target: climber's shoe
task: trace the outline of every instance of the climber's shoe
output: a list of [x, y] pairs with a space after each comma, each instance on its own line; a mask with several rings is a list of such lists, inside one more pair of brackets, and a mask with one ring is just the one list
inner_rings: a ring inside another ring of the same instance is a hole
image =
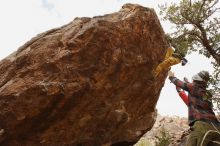
[[187, 65], [185, 64], [189, 61], [187, 59], [183, 58], [182, 57], [181, 64], [182, 66]]

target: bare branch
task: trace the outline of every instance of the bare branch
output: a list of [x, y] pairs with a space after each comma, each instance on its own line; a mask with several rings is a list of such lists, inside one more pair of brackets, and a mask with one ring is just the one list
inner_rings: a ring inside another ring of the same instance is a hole
[[210, 54], [215, 60], [217, 63], [218, 64], [220, 65], [220, 59], [218, 58], [220, 58], [216, 52], [211, 46], [208, 40], [206, 31], [205, 30], [199, 23], [197, 26], [200, 31], [201, 31], [202, 39], [202, 43], [207, 50]]
[[[205, 20], [211, 16], [216, 12], [217, 12], [218, 9], [219, 11], [219, 8], [217, 8], [213, 10], [211, 10], [218, 2], [220, 0], [217, 0], [210, 6], [205, 9], [204, 5], [205, 7], [205, 4], [206, 0], [204, 0], [202, 4], [198, 13], [198, 14], [202, 13], [203, 16], [201, 17], [204, 18], [200, 20], [199, 23], [201, 23], [205, 21]], [[204, 11], [202, 11], [203, 7], [204, 7]]]
[[210, 7], [207, 8], [210, 9], [215, 6], [218, 2], [220, 0], [216, 0]]
[[198, 12], [198, 14], [201, 13], [202, 9], [205, 4], [206, 0], [203, 0], [203, 3], [202, 3], [200, 8]]

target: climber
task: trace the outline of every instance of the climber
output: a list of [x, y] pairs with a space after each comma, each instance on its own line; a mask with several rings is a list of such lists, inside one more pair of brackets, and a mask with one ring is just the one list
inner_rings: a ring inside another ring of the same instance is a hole
[[153, 72], [154, 77], [157, 77], [160, 73], [162, 71], [166, 69], [170, 69], [171, 66], [177, 64], [181, 62], [182, 66], [184, 66], [187, 62], [188, 61], [184, 58], [185, 56], [185, 54], [180, 52], [180, 50], [178, 53], [177, 49], [174, 51], [171, 46], [167, 49], [167, 51], [165, 56], [165, 60], [159, 64]]
[[186, 146], [207, 146], [207, 144], [211, 146], [220, 146], [220, 124], [213, 111], [212, 99], [212, 95], [208, 92], [207, 88], [207, 84], [210, 78], [209, 73], [206, 71], [202, 71], [192, 77], [193, 82], [192, 83], [186, 82], [184, 82], [175, 77], [173, 72], [169, 71], [168, 74], [169, 78], [171, 81], [173, 83], [178, 87], [188, 92], [188, 120], [190, 128], [191, 129], [190, 134], [187, 140]]

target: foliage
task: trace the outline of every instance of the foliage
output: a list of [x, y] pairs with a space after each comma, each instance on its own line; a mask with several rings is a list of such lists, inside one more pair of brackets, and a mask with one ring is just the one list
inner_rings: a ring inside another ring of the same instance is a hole
[[161, 11], [160, 13], [164, 20], [171, 22], [175, 26], [175, 30], [172, 33], [168, 34], [168, 38], [170, 38], [170, 43], [174, 48], [190, 53], [193, 51], [196, 51], [203, 55], [212, 60], [212, 64], [214, 69], [215, 70], [210, 83], [211, 83], [212, 90], [214, 93], [214, 99], [220, 110], [220, 101], [219, 97], [220, 93], [220, 38], [220, 16], [219, 0], [181, 0], [178, 4], [174, 3], [170, 5], [165, 4], [160, 6]]
[[161, 129], [160, 134], [159, 132], [160, 136], [158, 138], [157, 136], [156, 146], [169, 146], [169, 145], [171, 142], [171, 136], [168, 131], [164, 128], [164, 125]]
[[134, 145], [135, 146], [153, 146], [153, 144], [144, 137], [143, 137], [138, 141], [139, 142]]

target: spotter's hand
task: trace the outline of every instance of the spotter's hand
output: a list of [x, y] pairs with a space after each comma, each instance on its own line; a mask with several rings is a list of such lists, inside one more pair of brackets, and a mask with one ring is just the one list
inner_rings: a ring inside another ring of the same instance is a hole
[[174, 73], [171, 71], [169, 71], [168, 74], [169, 77], [175, 77]]

